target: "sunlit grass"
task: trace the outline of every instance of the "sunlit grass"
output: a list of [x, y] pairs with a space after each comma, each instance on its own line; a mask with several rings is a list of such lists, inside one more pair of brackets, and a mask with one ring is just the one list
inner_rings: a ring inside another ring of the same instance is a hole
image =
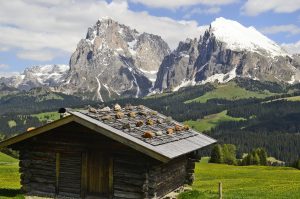
[[248, 90], [245, 89], [240, 87], [233, 82], [229, 82], [229, 83], [216, 86], [216, 89], [206, 93], [203, 95], [197, 98], [186, 101], [185, 103], [197, 102], [201, 103], [205, 103], [210, 99], [219, 99], [234, 100], [252, 98], [265, 98], [274, 95], [274, 94], [267, 91], [256, 91], [256, 92]]
[[300, 199], [300, 170], [287, 167], [250, 166], [232, 166], [220, 164], [207, 164], [208, 158], [204, 158], [201, 162], [196, 164], [195, 175], [196, 179], [192, 187], [194, 192], [190, 194], [186, 193], [181, 195], [181, 199], [208, 198], [218, 198], [218, 183], [222, 181], [223, 189], [223, 195], [225, 199], [230, 198], [234, 199], [238, 198], [249, 199], [263, 198], [268, 199]]
[[20, 176], [19, 171], [18, 160], [15, 159], [7, 155], [0, 152], [0, 198], [2, 199], [11, 198], [18, 199], [22, 199], [24, 198], [21, 193], [20, 188]]
[[215, 127], [222, 122], [231, 121], [237, 121], [246, 120], [243, 118], [238, 118], [232, 117], [227, 115], [227, 110], [225, 110], [219, 113], [206, 116], [203, 118], [196, 121], [192, 120], [185, 121], [184, 123], [189, 125], [192, 128], [196, 130], [201, 132], [203, 131], [207, 131]]

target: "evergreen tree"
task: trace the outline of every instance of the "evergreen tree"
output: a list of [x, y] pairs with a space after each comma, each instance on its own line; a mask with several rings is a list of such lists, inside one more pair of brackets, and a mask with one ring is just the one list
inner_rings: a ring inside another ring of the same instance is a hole
[[255, 151], [253, 154], [253, 165], [260, 165], [260, 160], [259, 156]]
[[219, 144], [216, 145], [212, 148], [210, 162], [213, 163], [223, 163], [224, 161], [224, 156], [221, 145]]
[[237, 164], [236, 155], [236, 146], [232, 144], [226, 144], [222, 145], [222, 146], [224, 157], [224, 163], [226, 163], [230, 165], [235, 165]]
[[262, 165], [266, 166], [267, 164], [267, 154], [265, 150], [261, 148], [257, 148], [259, 149], [256, 149], [256, 153], [258, 154], [260, 161], [260, 165]]
[[247, 165], [253, 165], [254, 163], [254, 157], [252, 153], [250, 153], [249, 156], [247, 163]]
[[300, 159], [299, 159], [294, 163], [294, 167], [300, 170]]

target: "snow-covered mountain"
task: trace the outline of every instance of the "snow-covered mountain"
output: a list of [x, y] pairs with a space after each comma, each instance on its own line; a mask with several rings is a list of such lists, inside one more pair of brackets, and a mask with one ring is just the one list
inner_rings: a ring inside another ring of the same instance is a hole
[[40, 87], [56, 87], [60, 85], [65, 81], [66, 75], [69, 69], [69, 65], [44, 65], [42, 66], [34, 66], [26, 68], [23, 73], [9, 77], [0, 77], [0, 83], [3, 83], [8, 86], [16, 88], [20, 90], [25, 90], [27, 91], [33, 88]]
[[66, 83], [61, 86], [59, 90], [71, 94], [79, 94], [94, 99], [102, 101], [116, 97], [125, 96], [138, 97], [145, 96], [148, 92], [156, 78], [156, 74], [163, 59], [170, 51], [167, 43], [159, 36], [146, 33], [140, 33], [134, 29], [119, 23], [109, 18], [104, 18], [98, 21], [94, 26], [89, 28], [85, 39], [82, 39], [77, 46], [76, 50], [71, 57], [70, 62], [70, 70], [66, 79]]
[[218, 41], [224, 42], [226, 44], [226, 48], [235, 51], [241, 51], [245, 50], [247, 51], [256, 52], [262, 55], [275, 57], [276, 56], [284, 56], [288, 55], [286, 51], [273, 41], [261, 33], [252, 26], [246, 27], [242, 25], [236, 21], [230, 20], [221, 17], [216, 19], [212, 22], [210, 26], [211, 30], [210, 30], [214, 35]]
[[108, 18], [99, 19], [92, 27], [88, 28], [86, 38], [80, 40], [75, 51], [70, 58], [70, 67], [65, 65], [57, 65], [35, 66], [27, 68], [22, 74], [9, 77], [0, 77], [0, 82], [10, 87], [26, 90], [37, 87], [50, 87], [53, 91], [82, 96], [86, 98], [104, 101], [114, 98], [123, 97], [141, 97], [156, 91], [160, 92], [166, 89], [175, 91], [185, 86], [217, 81], [222, 83], [227, 82], [236, 77], [249, 78], [264, 81], [282, 82], [291, 84], [298, 83], [300, 79], [300, 55], [290, 55], [277, 44], [252, 27], [245, 27], [237, 22], [219, 17], [209, 25], [199, 28], [199, 38], [189, 39], [179, 43], [178, 47], [172, 52], [165, 41], [159, 36], [147, 33], [140, 33], [136, 30]]
[[189, 39], [184, 42], [180, 42], [178, 48], [165, 58], [160, 67], [155, 84], [154, 90], [162, 91], [166, 89], [175, 91], [182, 87], [198, 84], [217, 81], [222, 83], [227, 82], [236, 77], [241, 77], [264, 81], [284, 82], [289, 84], [299, 82], [300, 76], [299, 58], [290, 55], [283, 49], [273, 41], [268, 38], [252, 27], [247, 28], [235, 21], [222, 18], [216, 18], [207, 29], [200, 34], [200, 38], [193, 40]]

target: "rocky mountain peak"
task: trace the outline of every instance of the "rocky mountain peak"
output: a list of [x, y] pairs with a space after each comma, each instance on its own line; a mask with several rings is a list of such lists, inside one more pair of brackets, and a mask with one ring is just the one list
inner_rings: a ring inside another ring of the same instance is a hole
[[147, 33], [140, 33], [136, 30], [110, 19], [105, 18], [97, 21], [95, 25], [89, 28], [87, 32], [86, 38], [81, 40], [77, 46], [76, 50], [71, 57], [70, 62], [70, 70], [65, 84], [61, 86], [61, 90], [71, 94], [76, 93], [86, 93], [83, 95], [102, 101], [113, 98], [123, 96], [131, 96], [138, 97], [146, 95], [155, 80], [156, 74], [163, 59], [170, 51], [167, 43], [159, 36]]
[[295, 56], [290, 56], [277, 44], [262, 34], [253, 27], [246, 27], [237, 22], [223, 18], [218, 18], [209, 25], [201, 33], [199, 40], [192, 42], [188, 40], [184, 42], [180, 42], [176, 50], [164, 59], [157, 76], [154, 90], [171, 90], [175, 91], [182, 87], [191, 85], [217, 81], [221, 83], [227, 82], [236, 77], [249, 78], [257, 80], [290, 83], [290, 84], [299, 82], [300, 78], [300, 60]]

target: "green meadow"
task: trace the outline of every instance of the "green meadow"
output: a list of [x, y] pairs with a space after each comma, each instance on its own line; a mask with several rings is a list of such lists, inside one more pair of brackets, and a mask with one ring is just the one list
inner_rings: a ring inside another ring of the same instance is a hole
[[0, 198], [3, 199], [12, 198], [17, 199], [21, 199], [25, 198], [21, 195], [20, 190], [20, 178], [19, 171], [18, 160], [15, 159], [7, 155], [0, 152]]
[[283, 98], [286, 99], [288, 101], [300, 101], [300, 96], [295, 96], [291, 97]]
[[48, 120], [52, 120], [54, 121], [59, 119], [60, 117], [59, 113], [57, 112], [43, 112], [45, 113], [33, 114], [32, 116], [37, 118], [40, 120], [38, 121], [44, 122]]
[[218, 183], [222, 181], [223, 191], [223, 197], [226, 199], [300, 199], [300, 170], [292, 168], [286, 167], [253, 166], [233, 166], [221, 164], [212, 164], [208, 163], [208, 158], [202, 158], [201, 162], [196, 164], [195, 175], [195, 181], [192, 187], [193, 191], [186, 192], [180, 195], [180, 199], [212, 198], [218, 198]]
[[184, 103], [198, 102], [201, 103], [206, 103], [208, 100], [213, 99], [219, 99], [234, 100], [252, 98], [265, 98], [274, 95], [274, 94], [267, 91], [259, 91], [253, 92], [255, 91], [250, 91], [240, 87], [233, 82], [228, 82], [230, 83], [220, 85], [216, 85], [216, 89], [206, 93], [203, 95], [194, 99], [189, 100]]
[[213, 114], [206, 116], [203, 118], [196, 121], [192, 120], [185, 121], [184, 123], [189, 125], [192, 128], [196, 130], [201, 132], [203, 131], [207, 131], [215, 127], [222, 122], [231, 121], [237, 121], [246, 120], [243, 118], [237, 118], [227, 115], [227, 110], [225, 110], [221, 112], [216, 114]]

